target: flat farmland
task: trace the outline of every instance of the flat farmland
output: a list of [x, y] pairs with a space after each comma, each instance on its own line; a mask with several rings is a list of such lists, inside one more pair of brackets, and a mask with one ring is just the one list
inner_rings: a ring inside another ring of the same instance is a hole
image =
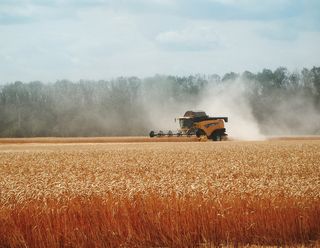
[[148, 142], [130, 138], [113, 141], [101, 140], [82, 140], [78, 142], [76, 138], [69, 142], [62, 139], [56, 140], [48, 138], [24, 141], [13, 139], [0, 140], [0, 247], [198, 247], [262, 245], [267, 246], [318, 246], [320, 237], [320, 140], [315, 138], [287, 139], [283, 138], [266, 141], [246, 142], [242, 141], [218, 142], [168, 142], [158, 139], [164, 142]]

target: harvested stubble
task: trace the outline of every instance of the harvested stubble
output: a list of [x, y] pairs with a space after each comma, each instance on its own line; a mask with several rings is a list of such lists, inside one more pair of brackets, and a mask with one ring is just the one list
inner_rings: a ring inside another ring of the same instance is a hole
[[117, 247], [153, 246], [188, 247], [208, 245], [304, 245], [319, 244], [320, 234], [320, 141], [297, 141], [237, 142], [112, 144], [0, 145], [0, 246], [11, 247]]

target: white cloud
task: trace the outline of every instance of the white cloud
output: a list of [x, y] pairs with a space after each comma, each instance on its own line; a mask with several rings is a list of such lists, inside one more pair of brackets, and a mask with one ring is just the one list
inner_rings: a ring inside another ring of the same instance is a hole
[[175, 5], [177, 2], [177, 0], [137, 0], [143, 3], [148, 3], [148, 4], [152, 3], [160, 5]]
[[226, 5], [240, 6], [245, 7], [258, 7], [275, 6], [279, 6], [288, 4], [291, 2], [292, 4], [292, 1], [290, 0], [269, 0], [265, 1], [249, 0], [209, 0], [210, 2], [214, 2]]
[[159, 44], [167, 48], [175, 50], [205, 50], [217, 48], [221, 44], [218, 36], [213, 28], [209, 26], [191, 26], [181, 30], [175, 31], [171, 31], [163, 32], [157, 35], [156, 40]]
[[[240, 5], [248, 5], [257, 4], [261, 4], [261, 2], [260, 1], [252, 0], [210, 0], [208, 1], [214, 2], [218, 2], [223, 4]], [[268, 0], [268, 2], [280, 2], [287, 1], [289, 0]]]

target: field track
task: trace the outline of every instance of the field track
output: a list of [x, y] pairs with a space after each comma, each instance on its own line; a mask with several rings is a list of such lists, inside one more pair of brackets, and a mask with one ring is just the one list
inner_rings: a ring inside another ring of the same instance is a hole
[[[133, 136], [131, 137], [70, 137], [56, 137], [34, 138], [0, 138], [0, 144], [18, 144], [37, 143], [41, 143], [46, 144], [55, 143], [59, 144], [60, 143], [134, 143], [157, 142], [199, 142], [200, 140], [196, 137], [163, 137], [157, 138], [159, 137], [152, 138], [145, 136]], [[320, 140], [320, 136], [275, 136], [273, 137], [266, 137], [266, 140]], [[233, 140], [231, 136], [228, 141]]]
[[131, 137], [74, 137], [70, 138], [68, 137], [62, 138], [58, 137], [38, 138], [0, 138], [0, 144], [14, 144], [35, 143], [134, 143], [157, 142], [192, 142], [199, 141], [199, 139], [195, 137], [166, 137], [156, 138], [158, 137], [152, 138], [143, 136]]

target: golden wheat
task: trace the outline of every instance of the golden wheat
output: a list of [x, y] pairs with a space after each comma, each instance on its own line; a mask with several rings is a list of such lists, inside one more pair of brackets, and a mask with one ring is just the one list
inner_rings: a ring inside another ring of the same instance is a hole
[[237, 142], [217, 144], [212, 142], [206, 143], [115, 144], [61, 145], [2, 146], [0, 156], [0, 185], [1, 201], [15, 200], [20, 201], [50, 197], [60, 197], [66, 193], [70, 196], [89, 195], [104, 195], [110, 193], [123, 195], [144, 194], [151, 192], [166, 196], [175, 193], [188, 196], [201, 193], [209, 197], [215, 196], [232, 195], [276, 196], [280, 195], [285, 196], [315, 198], [320, 198], [320, 141], [298, 142], [285, 142], [259, 142], [253, 143]]
[[[267, 244], [276, 245], [306, 243], [319, 239], [320, 224], [320, 140], [302, 140], [296, 141], [230, 142], [169, 143], [59, 144], [0, 145], [0, 218], [19, 234], [16, 239], [9, 239], [8, 235], [0, 234], [0, 241], [4, 244], [32, 244], [49, 242], [53, 246], [88, 246], [91, 242], [82, 240], [83, 235], [93, 234], [91, 240], [102, 239], [97, 244], [136, 246], [193, 246], [205, 243], [222, 244]], [[28, 220], [30, 226], [44, 227], [51, 222], [51, 231], [62, 231], [53, 235], [44, 230], [37, 230], [43, 235], [26, 232]], [[90, 225], [90, 230], [80, 226], [87, 225], [88, 218], [95, 222], [98, 229]], [[74, 234], [76, 224], [82, 230], [82, 234]], [[69, 232], [60, 230], [62, 225], [69, 225]], [[71, 235], [74, 239], [60, 245], [62, 241]], [[108, 230], [108, 234], [102, 235], [104, 228]], [[4, 233], [5, 227], [0, 226], [0, 231]], [[61, 220], [55, 225], [53, 219]], [[19, 209], [19, 217], [15, 216]], [[123, 239], [129, 235], [131, 239]]]

